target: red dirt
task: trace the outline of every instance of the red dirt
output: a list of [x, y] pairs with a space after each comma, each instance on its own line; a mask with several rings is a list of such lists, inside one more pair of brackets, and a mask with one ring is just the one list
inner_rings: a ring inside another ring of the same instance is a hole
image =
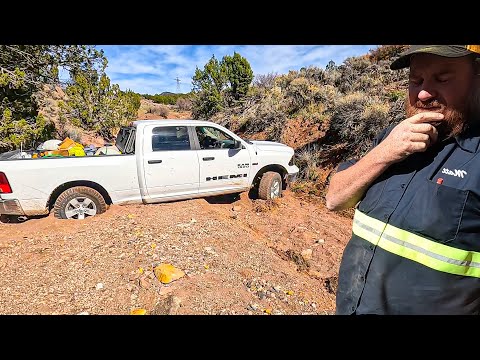
[[[0, 224], [0, 314], [76, 314], [82, 312], [93, 314], [128, 314], [134, 308], [144, 308], [150, 314], [333, 314], [335, 307], [334, 294], [339, 263], [343, 249], [350, 235], [351, 219], [328, 211], [320, 201], [315, 202], [303, 200], [287, 191], [284, 197], [274, 202], [251, 201], [245, 192], [238, 199], [228, 196], [149, 205], [113, 205], [106, 213], [83, 220], [57, 220], [51, 215], [17, 224]], [[169, 263], [185, 271], [187, 275], [169, 284], [162, 284], [153, 274], [153, 267], [161, 263]]]

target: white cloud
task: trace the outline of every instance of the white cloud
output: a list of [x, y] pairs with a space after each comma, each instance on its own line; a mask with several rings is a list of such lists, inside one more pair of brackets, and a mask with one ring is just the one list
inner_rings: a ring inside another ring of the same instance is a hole
[[322, 46], [302, 45], [213, 45], [200, 46], [178, 45], [149, 45], [147, 46], [104, 46], [105, 53], [109, 61], [107, 72], [113, 83], [118, 83], [122, 89], [129, 88], [135, 92], [153, 94], [165, 91], [176, 92], [176, 78], [181, 78], [181, 92], [188, 92], [191, 88], [191, 81], [196, 67], [203, 69], [203, 67], [214, 54], [219, 61], [226, 55], [232, 55], [237, 52], [248, 60], [255, 75], [271, 73], [283, 74], [291, 70], [298, 70], [302, 67], [315, 66], [323, 68], [332, 59], [338, 66], [348, 57], [366, 54], [375, 45], [326, 45]]

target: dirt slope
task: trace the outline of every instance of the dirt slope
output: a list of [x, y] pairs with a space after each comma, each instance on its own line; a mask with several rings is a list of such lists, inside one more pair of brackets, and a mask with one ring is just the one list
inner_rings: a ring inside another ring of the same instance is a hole
[[[301, 200], [288, 191], [283, 198], [273, 203], [249, 199], [246, 193], [237, 198], [229, 196], [150, 205], [114, 205], [104, 214], [81, 221], [57, 220], [52, 215], [18, 224], [0, 224], [0, 314], [129, 314], [132, 309], [143, 308], [150, 314], [329, 314], [334, 312], [336, 278], [341, 254], [350, 234], [351, 220], [326, 210], [323, 204]], [[152, 269], [161, 263], [169, 263], [186, 272], [185, 276], [168, 284], [162, 284], [155, 276]]]

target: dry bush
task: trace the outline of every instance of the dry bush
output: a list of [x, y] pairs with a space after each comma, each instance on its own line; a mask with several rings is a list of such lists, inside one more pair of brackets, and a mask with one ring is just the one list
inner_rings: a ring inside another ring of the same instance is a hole
[[318, 178], [317, 168], [318, 158], [319, 153], [317, 144], [312, 146], [305, 148], [299, 151], [295, 156], [295, 163], [299, 168], [301, 170], [299, 175], [299, 179], [310, 180], [317, 180]]
[[76, 142], [81, 142], [82, 135], [82, 131], [76, 128], [70, 128], [66, 130], [66, 134], [65, 138], [67, 136], [71, 139]]
[[158, 109], [158, 115], [163, 116], [161, 117], [167, 118], [169, 114], [169, 108], [167, 106], [163, 105], [161, 105]]
[[393, 58], [398, 56], [401, 52], [405, 51], [408, 47], [408, 45], [381, 45], [383, 46], [379, 46], [375, 49], [370, 50], [370, 52], [369, 57], [372, 62], [378, 62], [382, 60], [388, 59], [389, 60]]
[[169, 111], [168, 107], [164, 105], [160, 105], [150, 104], [146, 106], [146, 112], [154, 115], [158, 115], [163, 117], [166, 118], [168, 117]]
[[55, 136], [58, 140], [62, 140], [68, 137], [76, 142], [81, 142], [82, 136], [82, 134], [85, 132], [81, 129], [73, 126], [69, 124], [65, 124], [64, 122], [57, 124], [56, 129], [56, 136]]
[[263, 89], [268, 90], [274, 87], [275, 85], [275, 79], [279, 76], [275, 73], [269, 73], [264, 75], [260, 74], [261, 75], [256, 75], [253, 82], [253, 86], [256, 88], [260, 88]]
[[179, 110], [186, 111], [190, 111], [192, 108], [192, 101], [188, 99], [184, 98], [178, 98], [176, 102], [176, 106]]
[[389, 116], [390, 112], [390, 104], [376, 97], [368, 96], [365, 93], [358, 92], [347, 95], [338, 101], [330, 123], [330, 133], [335, 135], [336, 141], [346, 143], [351, 155], [360, 155], [367, 151], [370, 146], [373, 139], [381, 130], [391, 124], [393, 119]]
[[323, 184], [319, 182], [312, 181], [308, 181], [302, 180], [304, 181], [296, 181], [289, 186], [291, 191], [300, 195], [312, 196], [315, 197], [320, 198], [324, 197], [325, 188]]
[[285, 103], [283, 97], [271, 96], [271, 95], [264, 98], [264, 100], [250, 108], [248, 112], [244, 113], [242, 123], [246, 133], [255, 133], [265, 131], [269, 133], [271, 139], [280, 139], [281, 131], [287, 119], [287, 115], [285, 109]]
[[299, 110], [297, 114], [297, 118], [308, 120], [312, 120], [312, 122], [320, 124], [323, 123], [329, 119], [329, 115], [325, 112], [327, 108], [323, 103], [313, 103]]

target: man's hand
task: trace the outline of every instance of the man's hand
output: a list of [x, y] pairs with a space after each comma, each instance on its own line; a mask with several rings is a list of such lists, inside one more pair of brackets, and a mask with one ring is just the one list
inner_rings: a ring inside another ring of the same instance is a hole
[[444, 115], [440, 113], [432, 112], [423, 112], [406, 119], [398, 124], [384, 140], [374, 149], [377, 156], [388, 164], [392, 164], [403, 160], [410, 155], [417, 152], [423, 152], [437, 141], [438, 137], [438, 132], [436, 128], [432, 123], [437, 123], [443, 121]]
[[438, 133], [435, 126], [444, 119], [443, 114], [432, 112], [424, 112], [415, 115], [401, 122], [391, 131], [389, 135], [354, 165], [345, 170], [338, 172], [332, 177], [326, 197], [326, 205], [329, 210], [340, 210], [352, 207], [359, 201], [365, 192], [375, 179], [379, 176], [392, 164], [401, 161], [413, 153], [418, 152], [422, 152], [437, 141], [438, 137]]

